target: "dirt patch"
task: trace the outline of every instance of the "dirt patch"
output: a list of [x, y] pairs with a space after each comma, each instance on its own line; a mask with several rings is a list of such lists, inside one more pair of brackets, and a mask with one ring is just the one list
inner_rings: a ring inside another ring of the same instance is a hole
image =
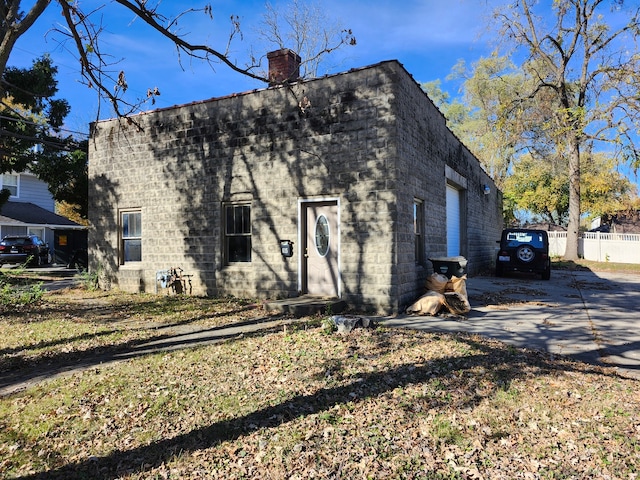
[[582, 290], [586, 289], [593, 290], [610, 291], [616, 288], [611, 282], [593, 282], [577, 280], [574, 279], [569, 285], [570, 287]]
[[472, 294], [469, 298], [475, 305], [486, 306], [505, 306], [519, 304], [529, 304], [548, 305], [535, 299], [547, 295], [544, 291], [533, 289], [526, 287], [511, 287], [500, 290], [499, 292], [491, 291], [484, 292], [480, 294]]

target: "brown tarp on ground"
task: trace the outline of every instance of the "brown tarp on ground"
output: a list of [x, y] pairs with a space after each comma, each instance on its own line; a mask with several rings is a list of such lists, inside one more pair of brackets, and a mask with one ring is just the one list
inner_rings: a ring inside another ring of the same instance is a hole
[[406, 313], [417, 315], [436, 315], [445, 307], [450, 313], [458, 315], [467, 313], [471, 310], [466, 287], [466, 282], [467, 276], [446, 278], [446, 276], [438, 273], [433, 273], [427, 280], [425, 286], [427, 292], [406, 309]]

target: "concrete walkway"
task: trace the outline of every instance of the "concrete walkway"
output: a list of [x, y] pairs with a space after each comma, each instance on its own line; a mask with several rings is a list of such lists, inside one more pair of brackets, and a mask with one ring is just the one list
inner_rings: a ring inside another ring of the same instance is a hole
[[[514, 276], [503, 278], [486, 276], [468, 278], [467, 289], [472, 309], [466, 318], [441, 315], [433, 317], [404, 315], [372, 319], [386, 326], [408, 328], [432, 332], [468, 332], [495, 339], [519, 347], [542, 350], [598, 365], [613, 366], [622, 375], [640, 380], [640, 275], [601, 273], [585, 271], [574, 272], [553, 270], [549, 282], [526, 276]], [[292, 318], [267, 316], [238, 324], [212, 328], [167, 326], [159, 329], [154, 339], [102, 354], [58, 363], [55, 367], [34, 369], [27, 372], [6, 372], [0, 376], [0, 396], [14, 393], [42, 380], [151, 353], [219, 342], [226, 339], [286, 326], [300, 320]], [[65, 285], [65, 278], [52, 282], [50, 288], [55, 289], [55, 285]]]
[[401, 315], [393, 318], [380, 319], [383, 325], [391, 327], [406, 327], [432, 332], [469, 332], [502, 341], [515, 346], [542, 350], [590, 363], [616, 367], [622, 375], [640, 379], [640, 275], [583, 271], [567, 271], [553, 270], [549, 282], [534, 277], [521, 275], [499, 278], [487, 276], [468, 278], [467, 289], [472, 310], [465, 319], [442, 315], [433, 317]]
[[111, 364], [147, 355], [219, 343], [232, 338], [240, 338], [246, 335], [259, 334], [271, 330], [280, 330], [300, 320], [295, 318], [283, 318], [266, 316], [228, 325], [204, 328], [200, 326], [187, 325], [149, 325], [154, 331], [153, 339], [134, 342], [96, 353], [89, 353], [81, 357], [63, 354], [56, 362], [46, 362], [34, 368], [11, 371], [0, 372], [0, 397], [13, 394], [43, 381], [84, 371], [95, 368], [102, 368]]

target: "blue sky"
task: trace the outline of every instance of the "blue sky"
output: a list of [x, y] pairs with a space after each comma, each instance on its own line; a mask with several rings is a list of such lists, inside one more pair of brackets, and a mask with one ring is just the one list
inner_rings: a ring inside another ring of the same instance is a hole
[[[352, 29], [357, 39], [357, 46], [343, 48], [327, 65], [330, 70], [319, 73], [334, 73], [393, 59], [399, 60], [418, 82], [440, 79], [444, 82], [453, 67], [461, 57], [470, 62], [490, 53], [492, 46], [488, 43], [490, 36], [484, 35], [492, 6], [499, 2], [494, 0], [315, 0], [323, 9], [343, 27]], [[170, 106], [260, 88], [265, 85], [239, 75], [221, 64], [213, 70], [207, 65], [186, 59], [181, 69], [174, 47], [120, 6], [105, 2], [82, 0], [81, 5], [98, 7], [107, 4], [100, 14], [103, 24], [103, 49], [120, 62], [113, 69], [126, 71], [130, 94], [144, 96], [147, 88], [159, 87], [161, 95], [153, 108]], [[71, 102], [72, 110], [66, 126], [73, 130], [88, 132], [88, 123], [96, 119], [98, 101], [95, 92], [80, 84], [78, 62], [75, 55], [59, 43], [60, 36], [50, 30], [64, 23], [57, 3], [53, 3], [29, 32], [19, 39], [9, 61], [10, 66], [28, 67], [36, 57], [49, 52], [58, 68], [59, 96]], [[219, 0], [212, 2], [214, 21], [201, 14], [194, 14], [181, 24], [182, 29], [193, 42], [205, 42], [222, 49], [230, 31], [229, 16], [233, 14], [240, 16], [245, 38], [232, 44], [232, 49], [240, 55], [255, 44], [252, 36], [264, 10], [264, 0], [231, 1]], [[172, 0], [161, 3], [161, 8], [171, 8], [175, 13], [207, 2]], [[101, 117], [112, 117], [110, 110], [102, 108]], [[274, 5], [289, 4], [287, 0], [271, 0]]]

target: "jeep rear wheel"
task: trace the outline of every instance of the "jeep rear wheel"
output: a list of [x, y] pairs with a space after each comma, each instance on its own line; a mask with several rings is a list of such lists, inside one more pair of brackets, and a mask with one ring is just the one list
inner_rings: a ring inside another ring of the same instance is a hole
[[550, 280], [551, 266], [552, 265], [548, 264], [545, 269], [542, 273], [541, 276], [542, 280]]

